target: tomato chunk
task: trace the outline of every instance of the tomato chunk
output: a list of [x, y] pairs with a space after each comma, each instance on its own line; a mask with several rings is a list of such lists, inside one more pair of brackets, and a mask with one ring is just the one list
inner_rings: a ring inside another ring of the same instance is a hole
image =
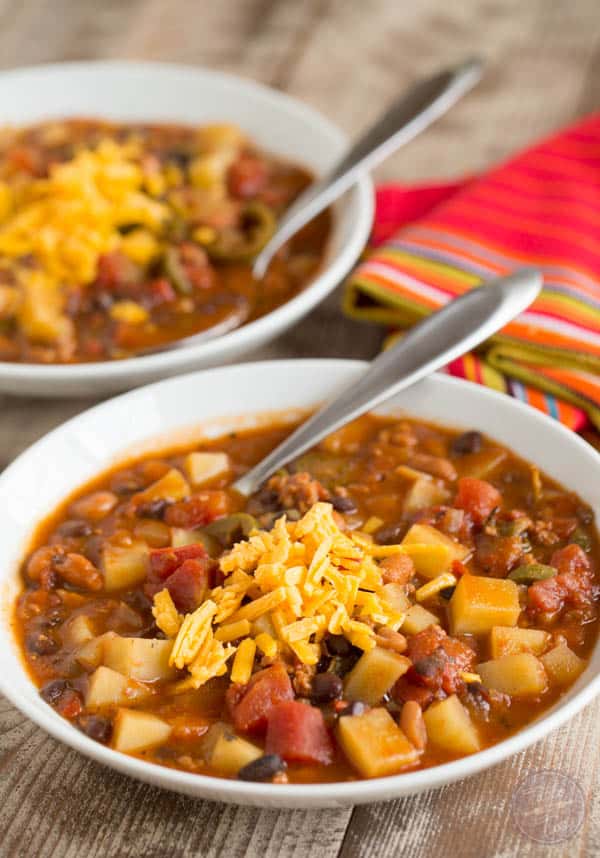
[[192, 613], [203, 601], [209, 586], [209, 567], [206, 557], [201, 560], [195, 559], [185, 560], [182, 565], [165, 580], [164, 585], [168, 590], [177, 609], [183, 613]]
[[268, 170], [265, 161], [253, 155], [243, 154], [229, 168], [227, 175], [227, 185], [230, 193], [239, 198], [249, 198], [258, 195], [266, 185], [268, 178]]
[[294, 694], [290, 679], [283, 664], [278, 663], [255, 674], [248, 685], [244, 689], [234, 685], [229, 688], [226, 694], [226, 701], [236, 730], [250, 732], [264, 731], [270, 711], [278, 703], [293, 700]]
[[590, 561], [581, 547], [575, 544], [571, 544], [554, 552], [551, 559], [551, 565], [557, 569], [557, 574], [553, 577], [536, 582], [528, 588], [528, 607], [531, 613], [541, 612], [552, 613], [560, 611], [567, 605], [578, 607], [588, 604], [593, 600], [594, 592], [594, 584]]
[[149, 555], [150, 563], [150, 569], [155, 575], [164, 580], [170, 575], [187, 560], [208, 556], [203, 544], [193, 544], [177, 548], [169, 547], [151, 550]]
[[458, 480], [458, 491], [455, 503], [456, 507], [462, 509], [469, 514], [475, 524], [482, 524], [502, 502], [502, 497], [499, 491], [492, 485], [484, 480], [469, 477], [465, 477]]
[[221, 490], [206, 490], [195, 495], [187, 500], [175, 503], [167, 507], [164, 517], [165, 522], [170, 526], [178, 527], [186, 529], [205, 525], [227, 513], [229, 508], [228, 494]]
[[284, 760], [326, 765], [332, 762], [333, 754], [333, 746], [321, 710], [313, 706], [296, 701], [286, 701], [273, 706], [269, 712], [266, 739], [266, 752], [278, 754]]

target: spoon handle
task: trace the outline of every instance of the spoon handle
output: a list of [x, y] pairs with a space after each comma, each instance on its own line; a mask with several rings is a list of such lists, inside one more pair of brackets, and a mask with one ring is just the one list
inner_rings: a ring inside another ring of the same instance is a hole
[[235, 483], [234, 488], [244, 495], [250, 495], [272, 474], [335, 430], [478, 345], [526, 309], [539, 293], [542, 283], [541, 275], [535, 269], [523, 268], [508, 276], [494, 280], [459, 297], [415, 326], [396, 344], [379, 355], [369, 366], [363, 375], [315, 413], [264, 459]]
[[419, 81], [387, 109], [383, 115], [361, 136], [330, 173], [307, 189], [292, 205], [281, 219], [274, 235], [256, 258], [253, 267], [255, 277], [262, 278], [274, 254], [287, 240], [355, 183], [360, 175], [371, 170], [400, 147], [411, 140], [451, 107], [458, 99], [472, 88], [481, 77], [482, 65], [479, 60], [472, 59], [456, 68], [442, 72], [430, 78]]

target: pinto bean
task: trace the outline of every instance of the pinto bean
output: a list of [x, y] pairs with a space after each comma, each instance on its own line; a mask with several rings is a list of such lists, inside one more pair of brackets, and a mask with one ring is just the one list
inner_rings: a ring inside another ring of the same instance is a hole
[[415, 568], [412, 560], [407, 554], [398, 553], [385, 558], [380, 564], [381, 573], [384, 583], [389, 583], [406, 584], [412, 579], [415, 573]]
[[106, 517], [114, 508], [118, 504], [118, 499], [117, 495], [109, 491], [98, 491], [79, 499], [72, 504], [70, 510], [75, 517], [92, 521], [98, 521]]
[[408, 739], [417, 750], [424, 750], [427, 740], [427, 734], [422, 712], [420, 705], [415, 700], [410, 700], [405, 702], [402, 708], [400, 720], [400, 726]]
[[383, 627], [376, 633], [375, 638], [378, 646], [400, 653], [404, 653], [407, 648], [407, 638], [401, 633], [385, 627]]
[[457, 477], [457, 473], [455, 467], [448, 459], [423, 453], [414, 453], [409, 459], [409, 465], [416, 469], [430, 474], [435, 477], [438, 477], [446, 481], [454, 481]]
[[73, 586], [84, 589], [95, 591], [102, 589], [103, 585], [103, 577], [100, 571], [85, 557], [81, 554], [73, 553], [58, 556], [54, 562], [54, 566], [55, 570], [62, 579]]

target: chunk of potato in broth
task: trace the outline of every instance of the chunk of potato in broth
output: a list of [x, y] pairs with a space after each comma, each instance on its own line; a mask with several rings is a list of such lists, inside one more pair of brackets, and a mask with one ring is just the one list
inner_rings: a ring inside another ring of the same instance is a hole
[[361, 715], [340, 717], [337, 734], [341, 746], [347, 758], [363, 777], [378, 777], [397, 773], [416, 763], [419, 758], [419, 752], [412, 746], [403, 732], [385, 708], [374, 708]]

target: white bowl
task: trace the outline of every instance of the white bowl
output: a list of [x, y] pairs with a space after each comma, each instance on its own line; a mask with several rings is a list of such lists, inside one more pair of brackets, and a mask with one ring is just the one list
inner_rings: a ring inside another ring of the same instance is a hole
[[[179, 65], [131, 62], [85, 62], [39, 66], [0, 73], [0, 124], [27, 124], [51, 118], [74, 116], [101, 117], [123, 121], [163, 121], [187, 124], [227, 121], [239, 124], [260, 147], [305, 165], [321, 176], [347, 148], [347, 138], [335, 125], [304, 103], [260, 84], [223, 73]], [[269, 314], [212, 341], [164, 353], [115, 361], [67, 365], [47, 365], [0, 362], [0, 392], [47, 397], [97, 395], [115, 392], [202, 367], [224, 363], [264, 344], [298, 321], [338, 285], [357, 260], [367, 240], [373, 220], [373, 186], [366, 175], [335, 207], [334, 224], [324, 262], [318, 274], [297, 296]]]
[[[199, 797], [242, 804], [291, 808], [340, 806], [394, 798], [451, 782], [485, 769], [537, 741], [571, 717], [600, 691], [600, 647], [595, 648], [590, 664], [572, 689], [545, 715], [509, 739], [476, 754], [426, 770], [366, 781], [310, 785], [272, 785], [231, 781], [176, 771], [120, 754], [89, 739], [45, 704], [25, 672], [11, 630], [11, 609], [18, 586], [17, 567], [36, 523], [54, 508], [72, 490], [115, 462], [143, 449], [159, 449], [170, 440], [222, 434], [234, 426], [255, 425], [270, 412], [313, 407], [358, 377], [366, 366], [358, 361], [301, 360], [246, 364], [196, 373], [143, 388], [99, 405], [64, 424], [31, 447], [0, 476], [0, 505], [5, 519], [0, 534], [0, 550], [3, 562], [0, 572], [0, 690], [27, 716], [56, 738], [96, 760], [149, 783]], [[600, 457], [590, 446], [549, 418], [515, 400], [467, 382], [436, 375], [394, 398], [381, 412], [405, 412], [427, 420], [484, 431], [578, 493], [600, 517]]]

